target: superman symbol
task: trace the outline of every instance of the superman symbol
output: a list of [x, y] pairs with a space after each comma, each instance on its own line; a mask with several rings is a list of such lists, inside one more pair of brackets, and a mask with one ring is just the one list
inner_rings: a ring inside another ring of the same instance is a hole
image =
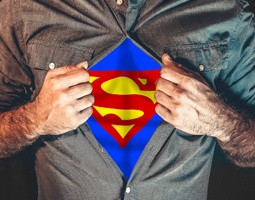
[[[154, 94], [156, 90], [155, 82], [160, 76], [159, 72], [161, 68], [160, 64], [156, 61], [145, 51], [131, 40], [127, 38], [101, 60], [89, 69], [90, 77], [90, 81], [93, 86], [93, 93], [95, 97], [95, 102], [93, 106], [93, 115], [87, 122], [96, 138], [102, 146], [106, 149], [123, 171], [131, 171], [124, 169], [127, 165], [124, 168], [123, 160], [126, 160], [128, 154], [133, 160], [137, 160], [142, 150], [161, 121], [161, 119], [155, 113], [155, 108], [156, 102], [154, 98]], [[121, 154], [123, 154], [123, 159], [122, 161]], [[132, 161], [133, 165], [136, 163]]]
[[155, 82], [159, 76], [159, 70], [135, 71], [118, 70], [102, 71], [94, 71], [90, 71], [91, 82], [93, 86], [93, 93], [95, 97], [93, 116], [97, 121], [108, 133], [112, 135], [121, 147], [124, 148], [129, 141], [151, 118], [155, 113], [155, 106], [156, 102], [154, 98], [154, 94], [156, 90]]

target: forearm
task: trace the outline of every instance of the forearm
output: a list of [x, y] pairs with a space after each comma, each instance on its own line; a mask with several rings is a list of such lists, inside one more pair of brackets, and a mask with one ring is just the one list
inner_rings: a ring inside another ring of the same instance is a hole
[[223, 150], [232, 161], [237, 165], [241, 167], [255, 167], [255, 133], [254, 135], [255, 127], [255, 120], [248, 116], [243, 115], [239, 114], [235, 109], [230, 108], [224, 113], [227, 113], [225, 122], [222, 137], [216, 137], [220, 145]]
[[207, 135], [217, 139], [222, 148], [233, 162], [242, 167], [255, 166], [255, 119], [241, 114], [232, 107], [224, 103], [220, 97], [214, 92], [200, 75], [174, 62], [168, 55], [164, 54], [162, 57], [162, 61], [164, 64], [161, 71], [161, 78], [157, 81], [156, 85], [158, 89], [155, 94], [155, 98], [158, 103], [156, 107], [156, 111], [163, 119], [182, 131], [195, 135]]
[[94, 98], [92, 94], [92, 87], [89, 81], [89, 75], [87, 71], [88, 64], [87, 62], [83, 62], [76, 65], [62, 67], [52, 70], [46, 75], [44, 83], [40, 92], [34, 101], [13, 110], [0, 114], [0, 157], [6, 157], [22, 149], [31, 144], [41, 135], [45, 135], [49, 134], [54, 135], [59, 135], [75, 129], [89, 118], [92, 113], [92, 106], [94, 102]]
[[9, 156], [23, 149], [27, 146], [32, 144], [37, 138], [38, 136], [36, 133], [36, 114], [33, 103], [29, 103], [27, 104], [22, 106], [16, 109], [2, 113], [0, 115], [0, 122], [1, 120], [0, 127], [0, 158]]

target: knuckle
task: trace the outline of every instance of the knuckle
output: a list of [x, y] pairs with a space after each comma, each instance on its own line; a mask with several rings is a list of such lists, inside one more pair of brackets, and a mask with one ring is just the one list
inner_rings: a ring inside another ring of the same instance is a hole
[[50, 82], [54, 81], [54, 76], [52, 71], [48, 71], [50, 72], [46, 72], [48, 73], [46, 74], [44, 82], [50, 81]]
[[[73, 106], [66, 106], [65, 108], [65, 112], [66, 116], [72, 116], [74, 113], [75, 112]], [[72, 118], [71, 118], [72, 120], [74, 119]]]
[[86, 86], [89, 94], [90, 93], [91, 93], [93, 89], [93, 88], [92, 84], [88, 83]]
[[165, 108], [161, 105], [159, 104], [157, 104], [156, 108], [155, 106], [155, 111], [166, 121], [170, 123], [171, 123], [171, 112]]
[[51, 70], [49, 70], [46, 75], [46, 78], [51, 78], [55, 76], [55, 69]]
[[70, 65], [69, 66], [65, 66], [61, 67], [61, 70], [63, 70], [63, 72], [68, 72], [73, 70], [76, 69], [76, 66]]
[[157, 81], [156, 86], [157, 88], [161, 88], [163, 84], [163, 79], [161, 78], [160, 77]]
[[91, 107], [90, 107], [86, 108], [86, 109], [82, 111], [82, 116], [81, 120], [84, 121], [86, 121], [93, 113], [93, 108]]
[[160, 92], [158, 91], [157, 90], [154, 94], [154, 99], [155, 97], [156, 101], [158, 101], [160, 96]]
[[90, 78], [90, 76], [87, 70], [83, 69], [84, 77], [85, 81], [89, 82]]
[[95, 99], [94, 94], [93, 96], [91, 93], [90, 97], [91, 95], [91, 101], [93, 105], [95, 101]]
[[92, 95], [88, 95], [87, 100], [89, 106], [92, 106], [94, 104], [95, 100], [94, 95], [90, 94]]
[[89, 117], [90, 116], [93, 114], [93, 109], [94, 108], [90, 107], [86, 110], [88, 110]]
[[157, 102], [162, 102], [164, 98], [163, 97], [163, 93], [161, 91], [157, 91], [154, 93], [154, 97]]
[[175, 108], [174, 111], [174, 115], [176, 118], [180, 118], [179, 117], [182, 112], [182, 110], [183, 110], [181, 105], [179, 104], [178, 104], [173, 108]]
[[48, 79], [48, 83], [50, 87], [48, 87], [52, 90], [59, 90], [62, 86], [62, 84], [61, 84], [59, 79], [55, 77], [51, 77]]
[[60, 105], [64, 105], [67, 100], [68, 96], [66, 93], [60, 93], [58, 97], [58, 101]]
[[184, 101], [185, 101], [186, 96], [184, 92], [179, 91], [175, 93], [177, 94], [176, 95], [178, 99], [179, 104], [180, 103]]
[[176, 100], [178, 100], [178, 102], [180, 102], [184, 101], [187, 95], [186, 96], [186, 91], [184, 89], [180, 88], [175, 88], [173, 92], [173, 95]]
[[179, 89], [175, 88], [173, 91], [173, 95], [175, 99], [180, 100], [182, 95], [182, 91]]
[[167, 73], [168, 73], [168, 69], [165, 65], [163, 66], [162, 67], [162, 68], [160, 72], [161, 75]]
[[183, 76], [182, 84], [185, 86], [191, 86], [189, 85], [193, 84], [193, 80], [194, 80], [192, 77], [186, 76], [184, 78]]

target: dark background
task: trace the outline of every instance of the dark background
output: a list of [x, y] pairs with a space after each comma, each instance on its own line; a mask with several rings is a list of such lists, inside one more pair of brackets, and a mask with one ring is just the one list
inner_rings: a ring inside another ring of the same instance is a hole
[[248, 0], [248, 1], [250, 4], [250, 8], [253, 13], [255, 13], [255, 0]]
[[[209, 185], [208, 200], [255, 200], [255, 168], [240, 168], [232, 164], [226, 159], [224, 155], [221, 151], [219, 147], [217, 147], [215, 153]], [[37, 187], [34, 168], [34, 157], [30, 147], [12, 157], [4, 159], [0, 159], [0, 200], [35, 200], [37, 193]], [[250, 10], [255, 13], [255, 0], [249, 0], [251, 5]]]

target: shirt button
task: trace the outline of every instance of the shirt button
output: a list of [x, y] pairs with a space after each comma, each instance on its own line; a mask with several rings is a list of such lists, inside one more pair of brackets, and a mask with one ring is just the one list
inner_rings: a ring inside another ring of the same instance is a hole
[[117, 0], [117, 4], [120, 5], [124, 4], [123, 3], [123, 0]]
[[56, 68], [55, 63], [51, 62], [53, 63], [50, 63], [48, 67], [50, 68], [48, 69], [52, 69], [51, 70], [55, 68], [55, 66]]
[[129, 187], [126, 188], [126, 192], [128, 195], [131, 191], [131, 188]]
[[204, 65], [200, 64], [199, 66], [199, 70], [202, 71], [204, 71], [205, 68]]

